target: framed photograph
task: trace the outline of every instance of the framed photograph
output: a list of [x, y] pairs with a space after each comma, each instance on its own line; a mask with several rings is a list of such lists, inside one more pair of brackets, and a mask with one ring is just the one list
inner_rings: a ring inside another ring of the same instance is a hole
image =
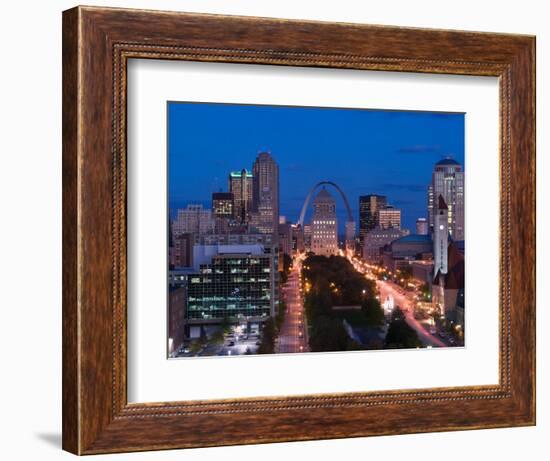
[[79, 7], [63, 12], [63, 449], [78, 454], [86, 454], [533, 425], [535, 420], [535, 38], [528, 36], [88, 7]]

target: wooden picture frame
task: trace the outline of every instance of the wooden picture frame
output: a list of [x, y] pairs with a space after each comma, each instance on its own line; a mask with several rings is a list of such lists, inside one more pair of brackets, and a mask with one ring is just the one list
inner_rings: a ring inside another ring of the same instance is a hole
[[[85, 454], [317, 439], [535, 425], [535, 38], [531, 36], [330, 23], [87, 7], [79, 7], [63, 12], [63, 449], [78, 454]], [[499, 359], [500, 381], [498, 385], [303, 396], [129, 404], [126, 397], [126, 62], [132, 58], [227, 62], [466, 75], [497, 76], [500, 83], [500, 346]]]

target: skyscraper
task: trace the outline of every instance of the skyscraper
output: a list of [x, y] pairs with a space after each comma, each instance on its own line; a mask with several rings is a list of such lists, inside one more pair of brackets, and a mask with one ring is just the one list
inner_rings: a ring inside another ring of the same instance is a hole
[[337, 254], [338, 250], [337, 232], [336, 203], [331, 194], [323, 187], [316, 196], [313, 203], [314, 212], [312, 220], [311, 251], [317, 254], [327, 256]]
[[377, 220], [378, 216], [376, 211], [387, 206], [387, 197], [380, 195], [371, 194], [359, 197], [359, 234], [362, 240], [368, 231], [374, 229], [378, 224]]
[[247, 171], [245, 168], [240, 171], [234, 171], [229, 174], [228, 183], [229, 192], [233, 195], [233, 202], [234, 216], [236, 220], [242, 223], [247, 222], [252, 209], [253, 195], [253, 178], [252, 173]]
[[253, 165], [252, 171], [253, 175], [253, 210], [256, 214], [255, 219], [255, 223], [259, 232], [266, 233], [277, 234], [279, 221], [279, 169], [277, 164], [269, 152], [260, 152], [257, 157]]
[[443, 196], [442, 197], [447, 206], [448, 212], [448, 229], [453, 240], [464, 240], [464, 173], [460, 164], [452, 158], [448, 157], [435, 164], [434, 170], [432, 176], [432, 182], [428, 189], [428, 201], [429, 223], [431, 229], [435, 231], [435, 209], [438, 204], [439, 196]]

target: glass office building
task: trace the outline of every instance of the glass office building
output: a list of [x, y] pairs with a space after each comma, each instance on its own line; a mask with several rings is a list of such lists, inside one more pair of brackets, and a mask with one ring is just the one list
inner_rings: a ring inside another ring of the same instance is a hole
[[198, 273], [188, 275], [188, 309], [187, 314], [190, 321], [204, 321], [208, 323], [215, 323], [227, 318], [233, 321], [238, 320], [261, 320], [275, 314], [276, 282], [277, 273], [274, 254], [262, 253], [260, 254], [221, 254], [213, 257], [209, 264], [201, 264]]

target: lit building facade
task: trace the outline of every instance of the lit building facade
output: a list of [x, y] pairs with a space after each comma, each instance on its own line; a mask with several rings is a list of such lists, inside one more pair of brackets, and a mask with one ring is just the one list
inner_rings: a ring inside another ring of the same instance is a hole
[[260, 152], [255, 161], [252, 168], [253, 182], [253, 202], [252, 206], [254, 213], [251, 224], [258, 232], [276, 234], [278, 233], [279, 216], [279, 169], [277, 164], [269, 152]]
[[406, 232], [396, 228], [392, 228], [384, 229], [378, 226], [366, 233], [363, 239], [362, 255], [365, 260], [372, 263], [378, 263], [381, 258], [381, 249], [385, 246], [405, 235], [406, 235]]
[[323, 187], [316, 196], [313, 203], [314, 210], [311, 227], [311, 251], [316, 254], [321, 255], [328, 256], [337, 254], [338, 250], [337, 229], [338, 229], [336, 213], [336, 202], [330, 193]]
[[462, 167], [458, 162], [451, 158], [446, 158], [436, 163], [432, 176], [432, 182], [428, 189], [428, 201], [429, 223], [430, 227], [435, 230], [435, 211], [438, 203], [438, 197], [442, 196], [448, 208], [448, 232], [454, 240], [464, 240], [464, 202], [465, 204], [464, 189], [465, 179]]
[[258, 323], [265, 320], [276, 313], [276, 293], [277, 275], [275, 255], [263, 252], [261, 246], [253, 247], [240, 246], [240, 248], [234, 247], [220, 248], [218, 253], [210, 258], [209, 262], [200, 265], [198, 272], [187, 276], [188, 305], [187, 310], [187, 319], [190, 329], [189, 337], [197, 337], [200, 333], [200, 326], [205, 325], [216, 325], [227, 319], [233, 323], [237, 322]]
[[225, 218], [230, 219], [234, 217], [233, 193], [228, 192], [216, 192], [212, 194], [212, 210], [215, 218]]
[[387, 197], [380, 195], [371, 194], [359, 197], [359, 233], [361, 240], [367, 232], [375, 228], [378, 224], [377, 220], [378, 216], [377, 212], [378, 210], [387, 206]]
[[421, 235], [428, 235], [429, 233], [429, 229], [428, 220], [425, 218], [418, 218], [416, 221], [416, 234]]
[[200, 204], [190, 204], [184, 209], [178, 209], [176, 218], [172, 223], [172, 235], [174, 238], [181, 234], [186, 233], [202, 234], [211, 233], [214, 231], [214, 221], [211, 209], [206, 209]]
[[377, 220], [378, 226], [384, 229], [392, 228], [401, 229], [401, 210], [390, 206], [386, 206], [385, 208], [381, 208], [377, 210]]
[[244, 223], [248, 221], [249, 215], [252, 209], [253, 197], [253, 177], [252, 173], [243, 168], [241, 171], [234, 171], [229, 174], [228, 183], [229, 192], [233, 195], [233, 200], [234, 218], [239, 222]]

